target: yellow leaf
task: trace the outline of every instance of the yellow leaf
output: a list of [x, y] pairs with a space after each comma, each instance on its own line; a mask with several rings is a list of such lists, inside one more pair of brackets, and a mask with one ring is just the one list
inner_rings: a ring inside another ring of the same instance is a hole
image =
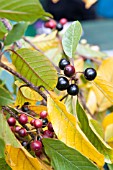
[[113, 124], [113, 112], [111, 113], [105, 117], [102, 124], [104, 128], [105, 130], [107, 126], [111, 124]]
[[36, 106], [30, 105], [29, 108], [31, 110], [38, 114], [40, 114], [40, 112], [45, 110], [46, 111], [47, 111], [47, 107], [42, 105]]
[[2, 64], [3, 63], [14, 70], [16, 70], [15, 66], [10, 62], [9, 62], [7, 58], [3, 55], [1, 59]]
[[44, 52], [50, 50], [48, 49], [54, 48], [58, 46], [59, 42], [58, 38], [56, 37], [57, 31], [53, 31], [52, 33], [48, 35], [44, 34], [36, 36], [36, 37], [31, 40], [33, 44], [37, 46], [38, 48]]
[[8, 165], [13, 169], [11, 170], [52, 170], [51, 168], [42, 162], [37, 158], [35, 158], [31, 155], [30, 155], [28, 151], [22, 147], [20, 148], [14, 148], [13, 146], [7, 145], [6, 148], [6, 161]]
[[77, 72], [82, 71], [83, 71], [84, 67], [84, 60], [81, 58], [79, 58], [75, 60], [74, 63], [75, 68]]
[[47, 104], [49, 117], [51, 122], [52, 122], [53, 127], [56, 134], [59, 140], [63, 141], [63, 142], [69, 146], [78, 150], [84, 155], [93, 161], [100, 167], [102, 167], [104, 163], [104, 156], [100, 153], [97, 150], [90, 142], [88, 139], [79, 127], [77, 123], [76, 117], [71, 114], [67, 112], [65, 105], [56, 98], [54, 96], [50, 95], [51, 96], [48, 96]]
[[107, 126], [105, 130], [105, 140], [108, 142], [113, 142], [113, 124], [111, 124]]
[[98, 0], [83, 0], [84, 4], [85, 2], [85, 7], [88, 8], [89, 8]]

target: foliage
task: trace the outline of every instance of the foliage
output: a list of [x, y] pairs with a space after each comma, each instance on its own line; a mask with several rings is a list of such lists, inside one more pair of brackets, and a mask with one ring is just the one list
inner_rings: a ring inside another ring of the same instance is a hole
[[[53, 170], [51, 169], [60, 170], [91, 170], [100, 170], [104, 169], [104, 164], [108, 165], [109, 169], [112, 170], [113, 166], [113, 89], [113, 57], [109, 57], [103, 52], [93, 50], [89, 44], [83, 44], [79, 41], [82, 35], [82, 27], [79, 21], [74, 21], [63, 34], [54, 28], [49, 35], [44, 34], [33, 37], [26, 37], [24, 34], [29, 24], [41, 18], [47, 19], [52, 15], [45, 12], [38, 0], [29, 1], [17, 0], [2, 0], [0, 3], [0, 48], [0, 72], [1, 76], [0, 85], [0, 169], [13, 170]], [[72, 84], [77, 85], [78, 90], [76, 95], [69, 95], [66, 90], [59, 91], [56, 87], [59, 76], [65, 76], [69, 84], [67, 88]], [[59, 67], [59, 62], [63, 58], [67, 59], [75, 69], [73, 75], [66, 77], [65, 71], [66, 67], [61, 71]], [[84, 73], [86, 67], [95, 68], [97, 75], [95, 79], [89, 82]], [[2, 77], [5, 71], [13, 78], [12, 91], [9, 89], [10, 79], [2, 82]], [[94, 2], [85, 1], [89, 7]], [[37, 146], [33, 146], [34, 142], [38, 141]]]

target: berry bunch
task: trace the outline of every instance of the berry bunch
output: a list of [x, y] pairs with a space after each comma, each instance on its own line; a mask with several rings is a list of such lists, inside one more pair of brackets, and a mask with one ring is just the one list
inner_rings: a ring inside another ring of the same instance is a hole
[[[27, 104], [25, 103], [21, 108], [22, 113], [24, 110], [24, 113], [19, 114], [18, 117], [14, 117], [12, 116], [7, 119], [7, 121], [12, 131], [15, 135], [17, 139], [21, 142], [22, 146], [27, 147], [25, 148], [34, 151], [35, 154], [38, 158], [43, 153], [43, 149], [42, 138], [51, 138], [55, 137], [54, 131], [52, 126], [51, 122], [49, 122], [47, 118], [48, 114], [47, 111], [43, 110], [42, 113], [41, 111], [38, 117], [35, 117], [31, 116], [33, 118], [29, 121], [28, 117], [31, 115], [28, 115], [28, 114], [30, 111], [28, 106], [28, 102]], [[31, 140], [31, 135], [30, 137], [31, 132], [34, 137]], [[29, 126], [29, 130], [25, 127], [27, 127], [28, 124]], [[19, 124], [21, 125], [17, 125], [17, 121]]]
[[[64, 71], [64, 76], [59, 77], [58, 80], [56, 87], [57, 89], [61, 91], [66, 90], [68, 91], [66, 92], [70, 95], [74, 96], [78, 94], [79, 92], [79, 88], [77, 84], [75, 76], [76, 76], [76, 71], [74, 67], [75, 66], [73, 66], [69, 63], [71, 62], [66, 59], [64, 58], [60, 60], [59, 64], [59, 68]], [[87, 68], [83, 73], [85, 78], [90, 81], [94, 80], [97, 74], [95, 69], [91, 68]], [[70, 85], [69, 81], [72, 80], [70, 81], [74, 80], [74, 83], [71, 83]]]
[[64, 26], [67, 22], [67, 19], [65, 18], [61, 18], [59, 22], [58, 23], [54, 20], [52, 19], [46, 22], [44, 26], [47, 28], [54, 29], [58, 29], [56, 30], [61, 31], [63, 28], [63, 24]]

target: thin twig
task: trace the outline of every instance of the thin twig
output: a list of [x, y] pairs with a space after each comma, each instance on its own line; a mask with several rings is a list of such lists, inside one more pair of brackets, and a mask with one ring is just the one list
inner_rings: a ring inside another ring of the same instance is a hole
[[0, 19], [8, 31], [9, 31], [13, 28], [12, 27], [9, 21], [5, 18], [2, 18]]
[[23, 81], [31, 88], [37, 92], [47, 101], [47, 97], [38, 87], [34, 85], [30, 82], [24, 77], [17, 72], [12, 69], [6, 65], [4, 63], [0, 62], [0, 67], [1, 67], [11, 73], [15, 76], [19, 78], [19, 79]]
[[[90, 57], [81, 55], [79, 56], [85, 60], [87, 60], [87, 59], [92, 61], [98, 64], [99, 66], [101, 63], [102, 62], [97, 59], [92, 57]], [[79, 55], [79, 54], [78, 53], [78, 55]]]
[[61, 98], [60, 101], [62, 101], [69, 95], [67, 94]]

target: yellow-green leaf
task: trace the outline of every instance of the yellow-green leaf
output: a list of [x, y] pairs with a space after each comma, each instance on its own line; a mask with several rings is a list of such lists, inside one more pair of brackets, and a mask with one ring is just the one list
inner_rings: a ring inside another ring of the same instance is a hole
[[105, 130], [107, 126], [111, 124], [113, 124], [113, 112], [109, 114], [104, 118], [104, 119], [102, 124], [104, 128]]
[[23, 49], [25, 48], [15, 51], [20, 55], [17, 55], [13, 53], [12, 56], [12, 61], [15, 66], [16, 67], [18, 72], [28, 80], [36, 86], [38, 86], [43, 85], [46, 89], [50, 89], [53, 90], [57, 83], [57, 73], [55, 69], [52, 64], [47, 57], [46, 57], [41, 53], [37, 51], [28, 49], [27, 48]]
[[67, 111], [65, 105], [56, 98], [54, 96], [50, 95], [51, 96], [48, 96], [47, 104], [49, 117], [51, 122], [52, 122], [53, 127], [56, 134], [59, 140], [63, 141], [66, 144], [71, 147], [76, 149], [82, 153], [84, 155], [93, 161], [99, 166], [103, 166], [104, 162], [104, 156], [100, 153], [97, 150], [89, 141], [88, 139], [79, 127], [76, 120], [75, 116], [74, 116], [68, 112]]

